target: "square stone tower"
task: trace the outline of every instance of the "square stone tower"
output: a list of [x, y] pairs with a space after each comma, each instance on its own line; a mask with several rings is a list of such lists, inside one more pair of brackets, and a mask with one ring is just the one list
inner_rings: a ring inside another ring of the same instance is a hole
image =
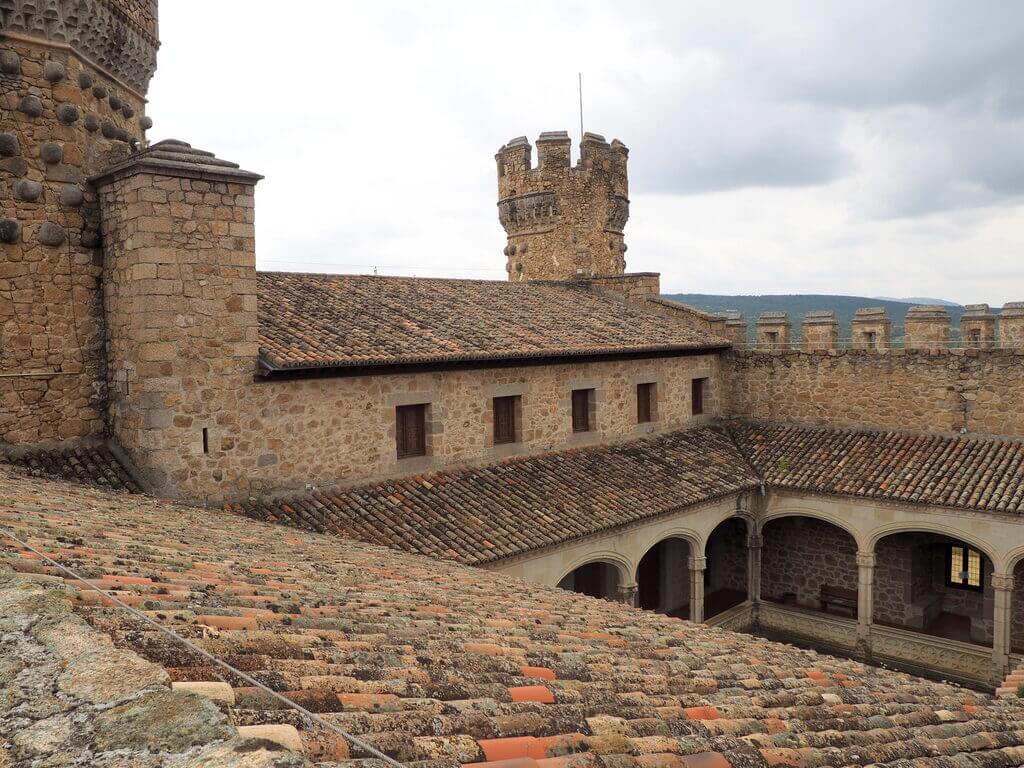
[[544, 280], [570, 280], [585, 277], [620, 275], [625, 271], [625, 247], [623, 231], [629, 215], [627, 172], [628, 149], [619, 140], [608, 143], [598, 134], [584, 133], [579, 163], [572, 167], [570, 160], [571, 140], [565, 131], [542, 133], [537, 142], [538, 164], [533, 167], [532, 148], [525, 136], [512, 139], [496, 153], [499, 191], [499, 218], [507, 233], [506, 264], [509, 281]]

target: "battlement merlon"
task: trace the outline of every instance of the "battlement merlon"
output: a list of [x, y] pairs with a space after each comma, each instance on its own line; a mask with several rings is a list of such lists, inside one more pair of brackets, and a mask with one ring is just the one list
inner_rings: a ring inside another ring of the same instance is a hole
[[545, 172], [567, 169], [576, 174], [586, 174], [599, 170], [610, 175], [616, 194], [628, 195], [627, 166], [629, 151], [625, 144], [616, 138], [609, 144], [601, 134], [586, 132], [580, 144], [580, 157], [575, 167], [571, 163], [572, 140], [566, 131], [541, 132], [536, 142], [538, 165], [533, 164], [533, 148], [526, 136], [515, 137], [499, 148], [495, 156], [499, 181], [520, 179], [527, 175], [540, 178]]

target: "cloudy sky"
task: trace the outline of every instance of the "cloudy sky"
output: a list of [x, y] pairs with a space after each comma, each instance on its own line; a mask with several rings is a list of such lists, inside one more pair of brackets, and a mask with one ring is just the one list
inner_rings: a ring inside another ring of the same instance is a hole
[[628, 269], [660, 271], [664, 292], [747, 293], [835, 293], [876, 296], [933, 296], [962, 302], [1024, 300], [1024, 4], [1010, 1], [792, 2], [609, 1], [417, 2], [306, 0], [289, 13], [270, 0], [165, 0], [161, 5], [160, 67], [150, 90], [151, 139], [178, 137], [267, 176], [256, 193], [259, 268], [503, 279], [505, 237], [497, 220], [494, 152], [509, 138], [565, 128], [578, 138], [576, 74], [583, 71], [586, 128], [629, 145], [631, 218], [626, 230]]

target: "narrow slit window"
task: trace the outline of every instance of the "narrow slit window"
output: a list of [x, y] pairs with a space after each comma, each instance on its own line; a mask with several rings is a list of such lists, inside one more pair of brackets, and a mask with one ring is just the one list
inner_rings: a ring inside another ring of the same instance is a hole
[[947, 585], [959, 588], [978, 590], [983, 590], [982, 556], [978, 551], [962, 545], [950, 545], [948, 551]]
[[494, 444], [504, 444], [517, 442], [516, 403], [518, 398], [514, 396], [493, 397]]
[[208, 428], [204, 427], [202, 429], [202, 446], [204, 454], [209, 454], [209, 432]]
[[397, 455], [398, 459], [426, 455], [426, 426], [425, 422], [426, 404], [396, 406], [396, 443]]

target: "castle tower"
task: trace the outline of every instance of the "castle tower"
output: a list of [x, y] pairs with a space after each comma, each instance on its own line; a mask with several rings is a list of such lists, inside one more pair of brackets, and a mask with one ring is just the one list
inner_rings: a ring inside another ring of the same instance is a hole
[[585, 133], [580, 148], [580, 159], [574, 167], [570, 162], [571, 140], [566, 132], [543, 132], [537, 141], [537, 166], [532, 163], [532, 148], [525, 136], [512, 139], [496, 153], [499, 193], [499, 218], [507, 234], [506, 267], [510, 281], [543, 280], [568, 280], [584, 277], [622, 275], [625, 270], [625, 246], [623, 230], [629, 215], [627, 172], [628, 149], [618, 140], [607, 143], [601, 135]]
[[143, 142], [150, 121], [144, 115], [146, 90], [155, 70], [157, 43], [157, 0], [0, 0], [0, 441], [12, 443], [49, 442], [104, 432], [105, 370], [103, 311], [100, 283], [103, 262], [97, 197], [86, 181], [90, 175], [128, 155]]

